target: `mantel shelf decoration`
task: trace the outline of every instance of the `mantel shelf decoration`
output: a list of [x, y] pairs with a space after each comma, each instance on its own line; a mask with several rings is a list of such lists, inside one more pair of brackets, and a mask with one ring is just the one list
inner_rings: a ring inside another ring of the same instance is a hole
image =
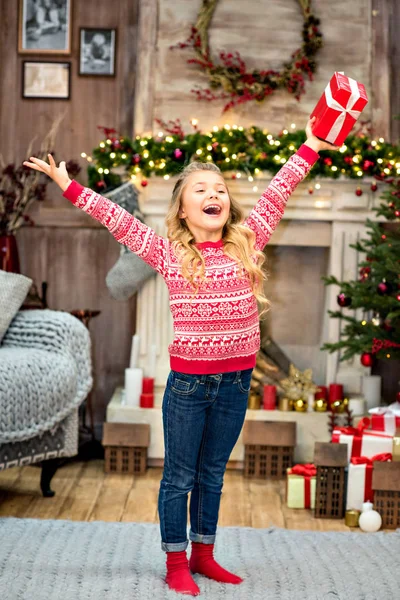
[[[299, 100], [305, 89], [304, 74], [311, 80], [316, 69], [315, 56], [322, 45], [322, 35], [319, 29], [319, 21], [313, 14], [311, 10], [311, 0], [298, 0], [304, 18], [302, 33], [303, 43], [284, 64], [280, 71], [266, 68], [249, 71], [239, 52], [219, 51], [219, 61], [211, 56], [208, 33], [213, 15], [219, 0], [203, 0], [196, 22], [191, 29], [191, 34], [188, 40], [170, 48], [192, 48], [196, 57], [186, 60], [190, 64], [195, 64], [205, 72], [209, 80], [210, 89], [202, 89], [198, 87], [192, 90], [198, 100], [214, 101], [219, 100], [228, 100], [222, 112], [225, 112], [236, 105], [251, 101], [261, 102], [278, 89], [285, 89]], [[214, 93], [221, 87], [223, 92]]]
[[[245, 176], [256, 187], [257, 179], [268, 173], [274, 175], [306, 139], [305, 131], [292, 124], [275, 135], [264, 129], [254, 126], [247, 128], [234, 124], [216, 125], [208, 132], [200, 132], [196, 118], [191, 121], [193, 132], [184, 133], [180, 120], [166, 122], [157, 119], [160, 130], [155, 136], [138, 135], [134, 138], [122, 136], [113, 128], [99, 127], [105, 137], [89, 156], [84, 152], [80, 155], [87, 159], [89, 186], [99, 191], [104, 192], [119, 186], [123, 180], [128, 178], [144, 187], [148, 184], [147, 178], [153, 175], [167, 179], [181, 172], [184, 165], [194, 158], [201, 161], [212, 161], [224, 172], [228, 172], [233, 179]], [[318, 178], [351, 178], [359, 181], [364, 177], [373, 177], [379, 181], [391, 182], [400, 172], [400, 148], [385, 141], [382, 137], [375, 139], [371, 137], [367, 123], [360, 121], [339, 151], [325, 151], [309, 173], [309, 179]], [[370, 185], [373, 193], [379, 188], [374, 180]], [[355, 193], [361, 196], [362, 190], [357, 185]], [[311, 185], [309, 191], [313, 192]]]

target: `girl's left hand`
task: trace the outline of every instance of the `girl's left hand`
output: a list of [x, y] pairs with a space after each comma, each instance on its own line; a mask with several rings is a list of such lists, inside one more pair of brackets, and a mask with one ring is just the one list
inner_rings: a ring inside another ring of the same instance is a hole
[[316, 117], [309, 120], [306, 127], [306, 131], [307, 139], [305, 144], [312, 148], [315, 152], [319, 152], [321, 150], [339, 150], [339, 146], [336, 146], [325, 141], [321, 140], [315, 136], [312, 132], [312, 127], [315, 121]]

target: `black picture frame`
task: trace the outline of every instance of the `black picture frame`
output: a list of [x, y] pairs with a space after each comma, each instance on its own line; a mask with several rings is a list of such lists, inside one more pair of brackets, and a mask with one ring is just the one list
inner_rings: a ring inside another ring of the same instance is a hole
[[[49, 99], [66, 100], [70, 99], [71, 87], [71, 62], [67, 61], [24, 60], [22, 63], [22, 81], [21, 94], [23, 99]], [[60, 89], [60, 93], [55, 92], [58, 83]], [[42, 71], [39, 70], [42, 66]]]
[[72, 0], [59, 0], [54, 6], [46, 10], [40, 3], [33, 0], [19, 0], [18, 33], [18, 54], [71, 55], [72, 6]]
[[79, 64], [78, 75], [83, 76], [108, 77], [115, 77], [116, 73], [116, 54], [117, 32], [117, 28], [103, 28], [81, 27], [79, 31]]

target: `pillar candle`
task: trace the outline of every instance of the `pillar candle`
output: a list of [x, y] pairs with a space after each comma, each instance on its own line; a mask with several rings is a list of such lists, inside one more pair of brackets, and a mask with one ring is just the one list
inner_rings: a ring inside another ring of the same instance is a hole
[[143, 382], [142, 393], [145, 394], [153, 394], [154, 392], [154, 378], [150, 377], [143, 377]]
[[139, 349], [139, 344], [140, 340], [138, 334], [135, 334], [132, 339], [131, 353], [130, 358], [130, 369], [134, 369], [138, 367]]
[[139, 401], [142, 390], [142, 384], [143, 374], [142, 369], [138, 368], [126, 368], [125, 371], [125, 390], [126, 406], [139, 406]]
[[142, 393], [140, 397], [140, 407], [143, 408], [153, 408], [154, 406], [154, 394], [150, 393]]
[[275, 410], [276, 406], [276, 386], [272, 385], [265, 384], [263, 390], [263, 408], [266, 410]]
[[365, 398], [367, 410], [379, 406], [381, 402], [381, 376], [377, 375], [366, 375], [362, 377], [362, 392]]
[[362, 397], [355, 397], [349, 399], [349, 404], [348, 406], [354, 416], [360, 416], [364, 415], [365, 411], [365, 399]]
[[337, 400], [343, 400], [344, 396], [343, 391], [343, 386], [342, 384], [332, 383], [329, 387], [329, 407]]
[[328, 388], [325, 386], [318, 386], [318, 388], [316, 391], [314, 395], [314, 399], [316, 400], [319, 399], [323, 399], [327, 401], [328, 401]]

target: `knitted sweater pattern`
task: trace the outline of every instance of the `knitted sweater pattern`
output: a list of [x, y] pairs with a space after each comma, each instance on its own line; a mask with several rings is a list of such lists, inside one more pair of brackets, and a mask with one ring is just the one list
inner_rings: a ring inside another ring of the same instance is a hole
[[[260, 335], [257, 303], [250, 285], [250, 280], [243, 266], [224, 254], [223, 241], [196, 243], [205, 260], [205, 279], [194, 297], [191, 286], [181, 273], [181, 268], [173, 244], [109, 199], [73, 181], [63, 194], [68, 200], [104, 225], [117, 240], [139, 256], [162, 276], [168, 286], [171, 310], [174, 326], [174, 339], [169, 347], [171, 369], [184, 373], [197, 374], [212, 374], [245, 369], [254, 367], [256, 354], [260, 345]], [[255, 248], [262, 251], [282, 217], [289, 196], [308, 173], [319, 155], [304, 144], [287, 162], [273, 178], [243, 224], [253, 230], [256, 236]]]

